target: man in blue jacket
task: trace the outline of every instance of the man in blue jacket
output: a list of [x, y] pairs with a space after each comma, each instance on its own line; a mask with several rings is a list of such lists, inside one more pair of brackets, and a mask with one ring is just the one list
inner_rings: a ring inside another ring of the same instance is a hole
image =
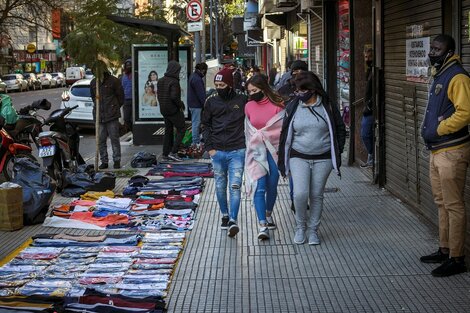
[[431, 43], [429, 58], [434, 71], [433, 80], [429, 90], [428, 102], [421, 130], [422, 136], [427, 148], [431, 151], [430, 158], [430, 178], [434, 200], [438, 207], [439, 219], [439, 249], [433, 253], [419, 258], [424, 263], [443, 263], [431, 272], [432, 276], [443, 277], [458, 274], [466, 271], [465, 261], [466, 211], [464, 200], [467, 168], [470, 161], [470, 135], [467, 127], [470, 122], [470, 76], [462, 66], [459, 57], [455, 54], [455, 40], [449, 35], [438, 35]]
[[208, 67], [206, 63], [200, 63], [195, 66], [195, 70], [191, 76], [190, 76], [188, 84], [187, 99], [188, 106], [191, 113], [192, 131], [192, 146], [200, 146], [200, 138], [199, 131], [201, 120], [201, 112], [205, 102], [206, 98], [205, 86], [204, 84], [203, 77], [206, 75]]

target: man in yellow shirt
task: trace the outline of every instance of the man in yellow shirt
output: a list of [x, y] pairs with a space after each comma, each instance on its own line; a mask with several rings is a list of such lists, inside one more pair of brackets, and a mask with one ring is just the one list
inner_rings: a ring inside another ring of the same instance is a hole
[[429, 58], [434, 70], [433, 80], [429, 92], [429, 96], [421, 131], [427, 148], [431, 150], [430, 161], [430, 175], [433, 197], [439, 211], [439, 247], [438, 251], [420, 258], [421, 262], [428, 263], [443, 263], [431, 272], [432, 276], [443, 277], [458, 274], [466, 271], [464, 256], [465, 249], [466, 219], [464, 196], [467, 168], [470, 161], [470, 138], [468, 127], [470, 120], [470, 76], [462, 66], [459, 58], [455, 53], [455, 40], [449, 35], [439, 35], [432, 40]]

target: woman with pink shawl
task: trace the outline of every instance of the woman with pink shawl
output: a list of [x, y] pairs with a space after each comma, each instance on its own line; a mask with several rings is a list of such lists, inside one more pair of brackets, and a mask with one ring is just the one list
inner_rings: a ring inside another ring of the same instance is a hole
[[279, 147], [280, 133], [284, 116], [284, 105], [283, 98], [270, 88], [268, 82], [264, 76], [258, 75], [251, 78], [247, 83], [247, 90], [250, 100], [245, 107], [245, 128], [246, 146], [245, 167], [246, 187], [248, 195], [253, 195], [253, 203], [258, 217], [259, 227], [258, 239], [262, 240], [269, 239], [269, 229], [275, 229], [276, 227], [272, 215], [273, 209], [277, 196], [277, 188], [279, 177], [277, 165], [278, 158], [277, 153]]

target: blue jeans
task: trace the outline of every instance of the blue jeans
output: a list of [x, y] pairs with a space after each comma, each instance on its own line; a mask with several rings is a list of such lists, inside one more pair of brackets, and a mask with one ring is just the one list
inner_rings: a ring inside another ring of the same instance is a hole
[[[211, 158], [213, 166], [215, 182], [216, 194], [217, 199], [222, 215], [229, 215], [230, 220], [236, 221], [237, 219], [241, 198], [241, 192], [242, 178], [244, 170], [245, 149], [237, 149], [239, 150], [225, 151], [217, 150], [215, 154]], [[229, 184], [230, 204], [230, 212], [227, 201], [227, 187]]]
[[374, 116], [372, 115], [367, 115], [369, 116], [364, 116], [362, 117], [361, 128], [361, 137], [368, 153], [370, 155], [372, 155], [374, 151], [374, 143], [373, 145], [374, 137]]
[[[295, 216], [297, 228], [306, 229], [308, 225], [312, 230], [316, 231], [321, 221], [321, 217], [323, 208], [324, 189], [329, 175], [333, 168], [332, 159], [318, 160], [307, 160], [295, 157], [290, 159], [290, 169], [293, 180], [294, 204], [296, 209]], [[310, 204], [310, 218], [308, 218], [307, 209], [307, 204]]]
[[267, 224], [266, 216], [266, 212], [272, 212], [277, 196], [277, 189], [279, 177], [279, 174], [277, 166], [274, 160], [269, 152], [267, 152], [267, 159], [269, 167], [269, 173], [257, 180], [257, 186], [256, 190], [254, 194], [254, 204], [257, 214], [258, 220], [260, 224]]
[[200, 135], [199, 131], [201, 120], [201, 113], [202, 109], [200, 108], [189, 108], [189, 109], [191, 113], [192, 133], [192, 143], [193, 145], [201, 143], [200, 142]]

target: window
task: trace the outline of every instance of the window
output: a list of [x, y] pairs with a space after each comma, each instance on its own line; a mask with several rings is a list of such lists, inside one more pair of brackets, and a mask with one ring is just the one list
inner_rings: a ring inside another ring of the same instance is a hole
[[71, 89], [71, 93], [73, 96], [82, 97], [91, 97], [90, 85], [78, 85], [76, 86], [75, 86]]

